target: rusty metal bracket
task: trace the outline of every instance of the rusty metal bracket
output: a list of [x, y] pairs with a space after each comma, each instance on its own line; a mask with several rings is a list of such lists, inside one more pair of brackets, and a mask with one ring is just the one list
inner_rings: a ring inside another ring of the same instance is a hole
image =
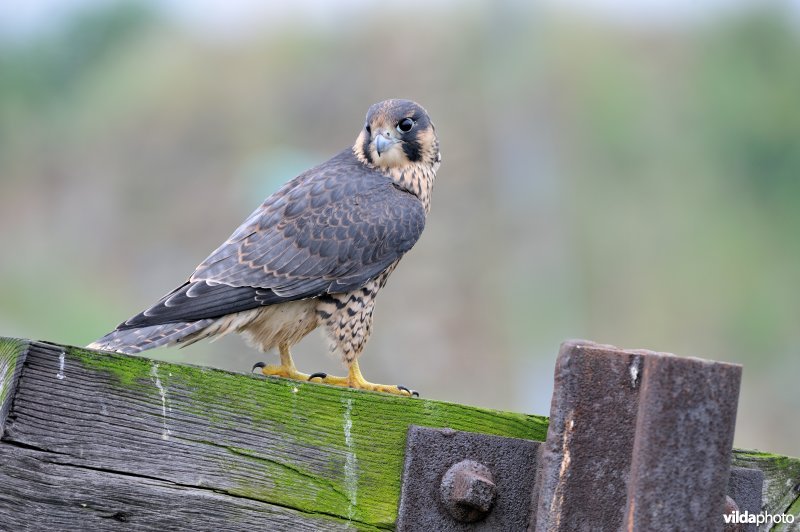
[[537, 470], [539, 442], [464, 432], [411, 426], [408, 431], [397, 530], [402, 531], [424, 530], [442, 532], [469, 530], [473, 531], [522, 530], [526, 529]]
[[[732, 506], [725, 509], [731, 512], [747, 512], [751, 514], [758, 514], [762, 509], [762, 495], [764, 483], [764, 472], [757, 469], [737, 467], [731, 467], [727, 490], [728, 503]], [[757, 532], [758, 526], [754, 523], [735, 525], [726, 525], [723, 532]]]
[[731, 453], [742, 366], [641, 350], [624, 350], [611, 346], [576, 340], [563, 343], [556, 364], [554, 391], [547, 439], [543, 443], [439, 429], [409, 428], [397, 530], [528, 530], [532, 532], [564, 532], [598, 530], [697, 530], [735, 532], [755, 530], [742, 524], [727, 526], [723, 513], [760, 512], [764, 477], [762, 471], [731, 467]]
[[643, 350], [627, 350], [580, 340], [563, 343], [556, 364], [554, 392], [547, 440], [542, 453], [541, 486], [537, 505], [536, 530], [549, 532], [591, 530], [722, 530], [725, 503], [742, 366]]

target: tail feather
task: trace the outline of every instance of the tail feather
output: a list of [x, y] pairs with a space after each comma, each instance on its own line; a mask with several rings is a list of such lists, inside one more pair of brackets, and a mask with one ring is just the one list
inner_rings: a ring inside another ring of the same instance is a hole
[[93, 349], [112, 351], [127, 354], [135, 354], [145, 350], [180, 342], [184, 339], [193, 340], [188, 336], [195, 335], [213, 323], [216, 319], [204, 319], [196, 321], [188, 322], [169, 323], [137, 328], [119, 329], [112, 331], [86, 347]]

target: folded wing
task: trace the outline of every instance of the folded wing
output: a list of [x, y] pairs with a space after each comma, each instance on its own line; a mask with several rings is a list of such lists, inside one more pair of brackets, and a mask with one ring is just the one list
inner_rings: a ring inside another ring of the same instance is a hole
[[154, 305], [120, 325], [121, 329], [212, 318], [271, 304], [354, 290], [362, 286], [399, 260], [416, 242], [424, 229], [425, 211], [417, 197], [394, 186], [389, 178], [360, 164], [348, 149], [324, 164], [300, 175], [267, 199], [233, 234], [229, 239], [200, 264], [187, 282], [165, 296]]

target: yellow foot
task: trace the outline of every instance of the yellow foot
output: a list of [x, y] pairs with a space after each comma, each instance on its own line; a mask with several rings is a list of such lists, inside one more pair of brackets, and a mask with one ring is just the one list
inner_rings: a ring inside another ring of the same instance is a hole
[[292, 365], [267, 365], [261, 361], [252, 366], [254, 371], [258, 367], [265, 376], [276, 376], [296, 380], [305, 381], [309, 380], [309, 375], [300, 372]]
[[366, 381], [362, 375], [358, 366], [357, 361], [354, 361], [350, 367], [349, 373], [348, 377], [331, 376], [324, 373], [315, 373], [309, 376], [308, 380], [315, 382], [320, 382], [331, 385], [374, 391], [405, 396], [419, 396], [419, 393], [400, 385], [388, 385], [376, 384]]
[[277, 376], [295, 380], [306, 381], [309, 379], [309, 375], [299, 372], [296, 368], [290, 353], [288, 344], [279, 344], [280, 361], [280, 365], [268, 365], [263, 362], [259, 362], [254, 365], [251, 371], [257, 368], [261, 369], [262, 373], [267, 376]]

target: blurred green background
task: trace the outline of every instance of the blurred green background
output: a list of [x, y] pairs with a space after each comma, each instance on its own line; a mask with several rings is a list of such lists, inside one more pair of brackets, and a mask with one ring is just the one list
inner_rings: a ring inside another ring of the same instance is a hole
[[[176, 286], [269, 194], [300, 171], [353, 144], [369, 104], [390, 97], [412, 98], [427, 107], [440, 135], [443, 157], [426, 232], [392, 277], [377, 306], [374, 333], [361, 361], [366, 377], [375, 382], [402, 383], [431, 398], [547, 415], [555, 356], [562, 339], [579, 338], [741, 363], [745, 366], [735, 445], [800, 455], [800, 14], [798, 3], [713, 2], [698, 11], [685, 2], [655, 2], [650, 10], [633, 1], [505, 2], [268, 2], [38, 0], [0, 5], [0, 333], [84, 346]], [[273, 358], [250, 350], [236, 337], [214, 343], [147, 352], [148, 356], [247, 371], [255, 361]], [[342, 373], [340, 362], [331, 359], [319, 334], [312, 334], [294, 350], [301, 370]]]

